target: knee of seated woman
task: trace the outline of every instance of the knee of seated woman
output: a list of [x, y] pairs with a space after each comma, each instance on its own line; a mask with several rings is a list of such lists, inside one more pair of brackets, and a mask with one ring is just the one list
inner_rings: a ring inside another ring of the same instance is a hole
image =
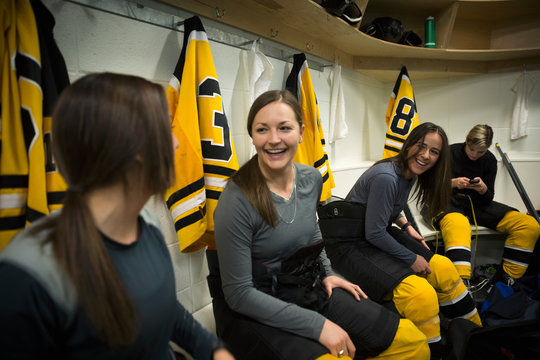
[[429, 263], [432, 273], [428, 274], [427, 278], [430, 284], [436, 289], [440, 291], [447, 291], [456, 287], [461, 280], [458, 272], [451, 260], [446, 257], [441, 255], [436, 254], [430, 259]]
[[540, 235], [540, 226], [536, 220], [531, 216], [515, 211], [509, 211], [497, 225], [497, 231], [508, 233], [518, 233], [524, 237], [531, 238], [536, 240]]
[[394, 302], [398, 308], [402, 308], [406, 313], [408, 308], [413, 307], [417, 309], [422, 309], [424, 310], [433, 308], [434, 315], [438, 313], [438, 298], [435, 290], [431, 284], [424, 278], [416, 275], [411, 275], [403, 280], [393, 291], [394, 298]]
[[466, 238], [470, 239], [472, 232], [469, 220], [461, 213], [448, 213], [441, 219], [440, 223], [441, 231], [446, 233], [452, 237], [459, 237]]

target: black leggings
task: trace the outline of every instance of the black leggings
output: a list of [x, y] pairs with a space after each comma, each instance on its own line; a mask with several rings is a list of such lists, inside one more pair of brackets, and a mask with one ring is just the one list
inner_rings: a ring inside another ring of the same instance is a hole
[[[240, 360], [245, 359], [272, 360], [279, 359], [312, 360], [330, 352], [316, 340], [297, 335], [274, 327], [269, 326], [231, 310], [224, 299], [221, 284], [216, 250], [207, 250], [206, 254], [209, 269], [208, 284], [213, 300], [213, 310], [216, 323], [217, 334], [223, 339], [235, 357]], [[346, 331], [356, 347], [356, 354], [355, 359], [361, 359], [378, 355], [390, 346], [396, 334], [400, 320], [397, 314], [368, 299], [356, 300], [352, 294], [341, 288], [335, 288], [326, 307], [321, 310], [321, 314], [341, 327]]]
[[[214, 299], [213, 303], [218, 335], [222, 338], [237, 359], [259, 359], [263, 360], [286, 359], [300, 359], [311, 360], [330, 352], [317, 341], [287, 332], [261, 323], [233, 311], [227, 306], [224, 299]], [[356, 347], [356, 354], [355, 359], [361, 359], [378, 355], [390, 346], [396, 333], [399, 322], [399, 316], [376, 303], [370, 300], [363, 299], [359, 302], [349, 293], [345, 289], [335, 288], [324, 315], [346, 331]]]

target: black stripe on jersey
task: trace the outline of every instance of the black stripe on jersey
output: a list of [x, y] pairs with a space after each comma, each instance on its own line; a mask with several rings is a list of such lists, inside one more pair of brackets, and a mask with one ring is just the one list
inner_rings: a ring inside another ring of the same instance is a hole
[[204, 206], [197, 211], [189, 215], [179, 219], [179, 220], [175, 222], [175, 230], [178, 231], [183, 228], [188, 226], [199, 221], [205, 216], [206, 216], [206, 206]]
[[464, 316], [472, 312], [475, 308], [475, 302], [469, 294], [463, 298], [456, 303], [443, 306], [440, 306], [440, 311], [446, 318], [451, 319]]
[[4, 175], [0, 176], [0, 188], [27, 188], [28, 186], [28, 175]]
[[189, 18], [184, 21], [184, 36], [182, 50], [178, 61], [173, 74], [178, 80], [180, 84], [182, 81], [182, 76], [185, 63], [186, 54], [188, 46], [188, 42], [190, 34], [194, 31], [199, 31], [206, 32], [199, 17], [195, 16]]
[[318, 168], [323, 165], [324, 165], [324, 164], [327, 160], [327, 156], [325, 153], [322, 158], [318, 160], [314, 163], [314, 167]]
[[169, 209], [177, 202], [198, 191], [204, 188], [205, 183], [204, 182], [204, 176], [196, 181], [177, 191], [172, 194], [167, 201], [167, 205]]
[[446, 250], [445, 256], [449, 258], [452, 262], [461, 261], [471, 262], [471, 252], [470, 250], [460, 249], [451, 249], [447, 251]]
[[207, 199], [211, 199], [218, 200], [221, 194], [221, 191], [211, 190], [207, 189], [206, 191], [206, 195]]
[[504, 247], [503, 256], [503, 258], [512, 261], [521, 262], [519, 263], [529, 264], [531, 260], [532, 254], [533, 253], [517, 249], [507, 248], [509, 247]]
[[229, 177], [233, 175], [236, 171], [236, 170], [230, 168], [214, 165], [208, 165], [204, 164], [203, 166], [203, 170], [205, 174], [213, 174], [225, 176]]
[[40, 212], [29, 207], [27, 207], [26, 210], [26, 219], [30, 222], [31, 222], [35, 221], [44, 216], [46, 216], [46, 214]]
[[30, 1], [35, 18], [38, 33], [41, 62], [41, 71], [43, 82], [41, 85], [43, 92], [43, 117], [51, 116], [54, 105], [58, 96], [63, 89], [69, 85], [69, 79], [64, 58], [57, 45], [54, 39], [53, 30], [55, 25], [53, 15], [41, 1]]
[[22, 216], [8, 217], [1, 217], [0, 220], [0, 231], [9, 230], [15, 230], [24, 228], [26, 220], [24, 215], [20, 215]]
[[387, 145], [385, 145], [384, 148], [388, 150], [393, 151], [397, 153], [401, 152], [400, 151], [400, 149]]
[[303, 65], [305, 61], [307, 61], [306, 57], [304, 53], [298, 54], [293, 54], [293, 66], [291, 72], [286, 80], [286, 89], [293, 93], [297, 98], [298, 101], [300, 102], [298, 91], [298, 84], [301, 77], [301, 70]]
[[[15, 58], [15, 63], [17, 78], [20, 82], [21, 77], [28, 79], [41, 90], [42, 79], [41, 76], [41, 69], [40, 64], [30, 57], [17, 51]], [[21, 107], [21, 118], [25, 144], [27, 151], [30, 151], [30, 146], [33, 140], [37, 135], [33, 125], [34, 122], [30, 113], [29, 110]]]
[[403, 139], [392, 135], [386, 134], [386, 138], [402, 143], [403, 143], [406, 141]]
[[62, 191], [58, 192], [47, 192], [47, 202], [49, 205], [62, 204], [65, 196], [66, 194], [66, 192]]
[[34, 126], [33, 127], [34, 122], [31, 115], [29, 110], [21, 107], [21, 119], [23, 131], [23, 135], [27, 152], [29, 153], [31, 144], [33, 140], [37, 135]]
[[329, 179], [329, 175], [327, 171], [323, 177], [323, 183], [327, 181]]
[[41, 68], [40, 64], [30, 57], [22, 53], [17, 52], [15, 59], [16, 72], [18, 81], [22, 76], [36, 83], [39, 88], [41, 88], [42, 81], [41, 74]]

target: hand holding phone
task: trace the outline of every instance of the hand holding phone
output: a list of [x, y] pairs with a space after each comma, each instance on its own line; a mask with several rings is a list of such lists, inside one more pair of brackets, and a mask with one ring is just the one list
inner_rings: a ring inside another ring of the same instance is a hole
[[479, 183], [480, 180], [478, 179], [470, 179], [469, 182], [470, 184], [474, 184]]

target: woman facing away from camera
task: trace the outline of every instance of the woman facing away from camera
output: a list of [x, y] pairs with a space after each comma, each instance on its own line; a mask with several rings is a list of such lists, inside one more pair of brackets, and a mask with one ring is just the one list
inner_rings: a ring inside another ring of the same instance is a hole
[[428, 203], [433, 211], [442, 211], [448, 202], [450, 194], [450, 172], [448, 140], [444, 131], [440, 126], [427, 122], [419, 125], [410, 133], [399, 154], [391, 158], [380, 160], [362, 174], [346, 197], [347, 201], [354, 204], [356, 217], [352, 222], [350, 236], [356, 240], [336, 242], [327, 238], [322, 219], [320, 227], [327, 242], [327, 253], [335, 269], [349, 280], [362, 287], [368, 296], [376, 301], [392, 300], [398, 312], [404, 317], [411, 320], [426, 336], [431, 349], [432, 358], [439, 358], [442, 353], [439, 311], [449, 319], [460, 317], [469, 319], [477, 324], [482, 325], [474, 302], [451, 261], [446, 257], [432, 253], [421, 236], [401, 213], [408, 200], [413, 185], [417, 182], [417, 198], [420, 203]]
[[388, 359], [425, 359], [429, 357], [429, 349], [424, 335], [409, 321], [369, 300], [359, 287], [334, 275], [326, 256], [317, 222], [316, 211], [322, 189], [322, 177], [315, 168], [293, 162], [304, 129], [300, 107], [294, 95], [287, 91], [267, 91], [255, 100], [249, 112], [247, 127], [257, 153], [234, 175], [221, 195], [214, 215], [217, 252], [207, 252], [210, 270], [209, 282], [212, 294], [217, 330], [238, 359], [328, 359], [345, 356], [357, 359], [372, 357]]
[[106, 73], [85, 76], [63, 91], [56, 105], [53, 117], [54, 157], [68, 187], [62, 209], [36, 222], [16, 236], [0, 255], [0, 358], [132, 359], [172, 359], [169, 341], [173, 341], [198, 359], [229, 360], [233, 358], [217, 339], [201, 327], [176, 299], [173, 267], [157, 219], [148, 209], [143, 208], [150, 196], [163, 193], [173, 181], [173, 153], [178, 144], [171, 134], [167, 104], [163, 88], [139, 77]]
[[494, 155], [488, 150], [492, 143], [493, 137], [493, 129], [488, 125], [476, 125], [468, 133], [464, 143], [451, 144], [452, 168], [452, 194], [451, 203], [442, 215], [437, 216], [434, 221], [435, 225], [440, 227], [445, 247], [446, 254], [454, 263], [461, 277], [467, 281], [471, 278], [471, 238], [472, 232], [470, 224], [476, 221], [477, 225], [484, 226], [508, 235], [504, 244], [502, 264], [491, 282], [502, 280], [509, 285], [523, 276], [529, 265], [536, 242], [540, 234], [540, 226], [534, 218], [504, 204], [494, 201], [494, 187], [497, 170], [497, 161]]

